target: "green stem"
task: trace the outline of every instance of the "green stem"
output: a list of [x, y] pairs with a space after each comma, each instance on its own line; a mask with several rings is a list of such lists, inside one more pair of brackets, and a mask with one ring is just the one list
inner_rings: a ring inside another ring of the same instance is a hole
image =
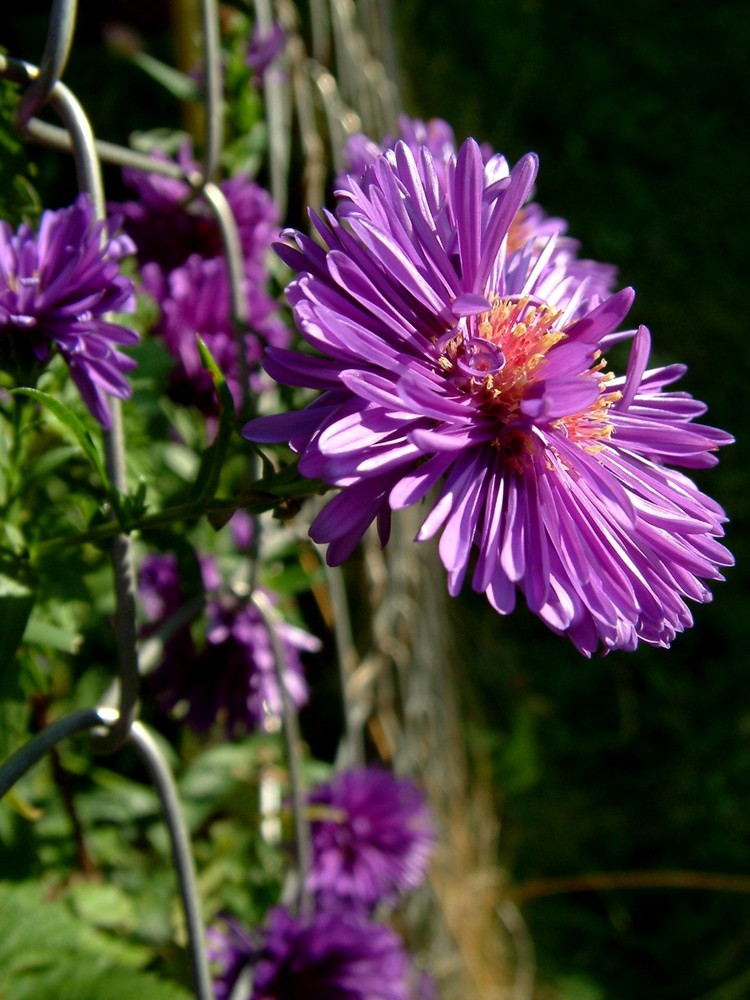
[[201, 515], [204, 511], [204, 505], [196, 503], [186, 503], [169, 507], [146, 516], [124, 527], [116, 521], [106, 522], [86, 531], [73, 533], [41, 542], [35, 548], [33, 554], [33, 562], [36, 562], [63, 549], [84, 544], [101, 544], [110, 540], [123, 531], [128, 533], [153, 528], [167, 526], [177, 521], [190, 519]]

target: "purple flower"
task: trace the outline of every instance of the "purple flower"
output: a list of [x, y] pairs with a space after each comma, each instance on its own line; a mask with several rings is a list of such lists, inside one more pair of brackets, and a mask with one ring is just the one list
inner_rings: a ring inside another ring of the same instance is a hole
[[251, 1000], [312, 1000], [409, 1000], [408, 984], [409, 962], [399, 938], [386, 926], [374, 922], [355, 910], [324, 910], [310, 917], [295, 917], [279, 906], [268, 914], [263, 946], [256, 964]]
[[415, 890], [423, 881], [434, 840], [434, 834], [424, 797], [416, 785], [378, 768], [362, 768], [341, 773], [317, 788], [309, 795], [313, 857], [308, 887], [321, 896], [338, 898], [372, 907], [382, 900], [392, 902], [399, 893]]
[[[344, 148], [344, 159], [347, 169], [336, 181], [341, 193], [348, 190], [352, 179], [356, 186], [363, 183], [365, 174], [384, 151], [394, 149], [399, 141], [405, 142], [417, 160], [425, 149], [431, 160], [435, 180], [441, 192], [447, 192], [451, 173], [455, 166], [457, 148], [452, 128], [443, 119], [431, 119], [427, 122], [402, 115], [399, 119], [400, 136], [386, 136], [381, 147], [361, 133], [350, 137]], [[506, 252], [515, 251], [533, 241], [539, 252], [555, 236], [552, 253], [556, 262], [564, 262], [570, 276], [582, 281], [588, 278], [588, 294], [604, 297], [614, 290], [617, 269], [611, 265], [578, 258], [579, 242], [566, 234], [568, 226], [564, 219], [548, 215], [540, 205], [534, 202], [527, 202], [518, 211], [508, 228]], [[509, 161], [501, 154], [495, 153], [487, 143], [480, 147], [485, 176], [484, 183], [486, 188], [507, 183], [510, 173]]]
[[[203, 338], [226, 378], [238, 406], [247, 382], [255, 392], [268, 386], [258, 367], [264, 345], [287, 346], [291, 333], [277, 316], [277, 306], [266, 290], [268, 282], [266, 255], [278, 231], [275, 205], [266, 191], [242, 174], [219, 183], [237, 224], [243, 258], [243, 293], [246, 299], [248, 332], [243, 336], [244, 362], [240, 359], [234, 323], [229, 277], [219, 225], [208, 205], [200, 198], [192, 198], [188, 181], [126, 169], [122, 176], [137, 193], [138, 199], [115, 206], [123, 215], [125, 229], [135, 242], [141, 269], [143, 289], [159, 303], [161, 314], [153, 332], [162, 337], [176, 361], [169, 392], [181, 403], [196, 405], [204, 414], [216, 415], [217, 403], [211, 378], [202, 365], [196, 342], [196, 333]], [[177, 162], [187, 177], [198, 170], [188, 142], [181, 147]], [[166, 161], [164, 154], [154, 154], [155, 159]]]
[[129, 239], [110, 235], [107, 223], [96, 221], [89, 197], [82, 195], [68, 208], [43, 213], [37, 235], [24, 223], [14, 234], [6, 222], [0, 222], [0, 357], [9, 358], [8, 364], [29, 373], [35, 362], [46, 363], [55, 346], [66, 362], [76, 385], [92, 415], [107, 429], [111, 421], [107, 395], [127, 399], [131, 390], [125, 374], [135, 368], [135, 361], [119, 351], [122, 346], [137, 343], [136, 332], [108, 320], [107, 312], [132, 310], [132, 282], [119, 273], [119, 259], [134, 249]]
[[[684, 599], [710, 600], [705, 580], [722, 580], [718, 567], [731, 565], [732, 557], [718, 541], [726, 518], [721, 508], [673, 465], [697, 468], [714, 465], [716, 448], [732, 441], [726, 432], [693, 423], [706, 409], [686, 393], [668, 389], [685, 371], [680, 365], [647, 370], [650, 342], [648, 330], [617, 332], [634, 298], [630, 288], [601, 299], [595, 283], [571, 271], [568, 255], [556, 255], [554, 235], [541, 248], [536, 239], [509, 253], [506, 237], [535, 180], [536, 157], [525, 156], [505, 178], [489, 181], [478, 145], [468, 139], [446, 171], [450, 182], [441, 190], [429, 150], [414, 155], [404, 143], [382, 156], [343, 197], [335, 215], [313, 219], [326, 247], [299, 233], [278, 253], [299, 274], [287, 291], [302, 335], [320, 353], [316, 358], [270, 348], [265, 367], [277, 381], [324, 390], [305, 411], [253, 421], [244, 432], [256, 442], [288, 441], [300, 455], [300, 472], [342, 488], [312, 522], [311, 537], [329, 544], [327, 559], [334, 564], [346, 559], [374, 519], [385, 544], [392, 510], [416, 504], [437, 489], [416, 539], [421, 541], [442, 532], [438, 546], [451, 594], [457, 594], [466, 578], [502, 614], [511, 612], [520, 588], [530, 609], [589, 656], [598, 648], [634, 650], [639, 640], [664, 647], [693, 620]], [[625, 376], [608, 373], [602, 350], [628, 336], [634, 339]]]
[[[375, 163], [385, 150], [394, 148], [399, 141], [403, 141], [415, 152], [423, 147], [427, 149], [432, 158], [436, 171], [442, 173], [455, 156], [456, 146], [454, 131], [448, 123], [441, 119], [420, 120], [401, 115], [399, 119], [399, 136], [385, 136], [381, 145], [360, 132], [348, 138], [344, 146], [343, 155], [346, 172], [338, 180], [338, 186], [348, 186], [347, 174], [360, 181], [366, 170]], [[492, 154], [488, 147], [483, 147], [483, 157], [486, 161]]]
[[246, 373], [251, 388], [256, 391], [268, 386], [268, 381], [259, 368], [264, 344], [286, 347], [290, 338], [289, 330], [277, 317], [275, 304], [260, 287], [246, 282], [249, 310], [249, 324], [253, 331], [243, 334], [247, 373], [243, 372], [232, 315], [232, 305], [226, 265], [222, 258], [205, 259], [193, 253], [184, 264], [166, 273], [153, 263], [145, 265], [142, 273], [144, 289], [161, 303], [161, 315], [154, 328], [176, 361], [170, 380], [170, 394], [181, 403], [194, 405], [206, 414], [216, 415], [218, 405], [212, 380], [201, 359], [195, 335], [203, 339], [226, 379], [237, 406], [241, 405], [243, 378]]
[[[122, 178], [136, 193], [136, 199], [111, 206], [122, 214], [124, 231], [134, 240], [140, 264], [154, 262], [167, 272], [183, 264], [194, 253], [206, 259], [223, 256], [224, 251], [219, 226], [212, 211], [201, 197], [191, 197], [193, 193], [188, 181], [135, 170], [125, 169]], [[258, 281], [266, 277], [264, 257], [278, 231], [276, 208], [269, 194], [244, 173], [223, 181], [219, 185], [229, 204], [237, 224], [248, 277]], [[199, 172], [189, 143], [184, 143], [178, 154], [177, 163], [187, 176]], [[169, 158], [160, 153], [153, 153], [154, 159], [169, 163]]]
[[219, 923], [209, 926], [206, 932], [208, 958], [213, 967], [213, 983], [215, 1000], [231, 1000], [235, 989], [257, 950], [247, 929], [236, 919], [224, 915]]
[[279, 22], [274, 21], [270, 29], [264, 32], [258, 23], [254, 24], [245, 62], [254, 71], [253, 83], [256, 88], [260, 88], [265, 74], [275, 59], [283, 49], [286, 37], [283, 27]]
[[[165, 711], [183, 706], [185, 720], [199, 733], [206, 732], [218, 718], [230, 736], [271, 726], [282, 712], [281, 696], [276, 678], [273, 646], [266, 623], [254, 604], [238, 596], [224, 586], [215, 561], [209, 557], [202, 557], [200, 568], [206, 598], [205, 611], [206, 622], [205, 643], [199, 648], [194, 642], [187, 623], [179, 621], [177, 629], [170, 628], [175, 616], [184, 611], [187, 597], [182, 588], [180, 568], [175, 555], [152, 555], [143, 560], [140, 575], [141, 602], [148, 622], [147, 635], [163, 629], [167, 632], [163, 661], [149, 679]], [[307, 688], [299, 655], [301, 651], [314, 652], [320, 648], [320, 641], [303, 630], [286, 622], [277, 622], [276, 627], [285, 658], [285, 680], [288, 694], [293, 704], [299, 706], [307, 701]], [[273, 603], [272, 594], [265, 595]]]

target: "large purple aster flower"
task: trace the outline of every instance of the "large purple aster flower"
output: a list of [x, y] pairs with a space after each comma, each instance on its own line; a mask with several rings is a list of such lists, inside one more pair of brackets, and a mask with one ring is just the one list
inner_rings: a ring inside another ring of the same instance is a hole
[[344, 561], [374, 519], [385, 543], [392, 510], [415, 504], [437, 489], [418, 535], [420, 541], [442, 532], [438, 548], [454, 595], [467, 577], [501, 614], [512, 611], [519, 588], [531, 610], [588, 655], [597, 649], [634, 649], [639, 640], [664, 647], [693, 620], [684, 599], [710, 600], [705, 580], [721, 579], [718, 567], [732, 564], [730, 553], [718, 542], [725, 517], [721, 508], [673, 465], [697, 468], [714, 465], [716, 449], [732, 440], [726, 432], [693, 423], [706, 409], [685, 393], [668, 389], [685, 371], [677, 365], [647, 370], [650, 336], [644, 327], [635, 334], [626, 374], [616, 379], [608, 371], [601, 351], [629, 334], [617, 332], [634, 296], [629, 288], [602, 300], [554, 251], [554, 236], [541, 249], [536, 239], [509, 253], [507, 235], [535, 180], [536, 157], [525, 156], [506, 178], [488, 183], [479, 147], [468, 139], [449, 168], [447, 188], [438, 186], [431, 153], [423, 148], [416, 157], [404, 143], [380, 158], [342, 200], [336, 214], [314, 220], [326, 247], [300, 234], [278, 252], [299, 275], [287, 290], [299, 328], [319, 356], [269, 349], [266, 368], [279, 381], [324, 390], [305, 411], [257, 420], [245, 430], [255, 442], [287, 440], [300, 455], [300, 471], [342, 488], [313, 521], [311, 537], [328, 545], [328, 561]]
[[377, 768], [360, 768], [338, 774], [330, 781], [319, 786], [309, 795], [313, 859], [307, 886], [321, 896], [342, 899], [372, 907], [381, 901], [392, 901], [400, 893], [415, 890], [423, 881], [434, 840], [434, 834], [424, 797], [415, 784]]
[[55, 347], [67, 363], [74, 381], [92, 415], [107, 429], [112, 421], [106, 396], [127, 398], [131, 390], [125, 374], [133, 369], [136, 362], [119, 350], [138, 341], [136, 332], [113, 322], [106, 315], [112, 311], [129, 311], [132, 307], [132, 282], [119, 273], [118, 261], [134, 247], [128, 238], [110, 236], [106, 222], [96, 222], [90, 198], [81, 194], [71, 207], [43, 213], [37, 235], [25, 223], [14, 233], [5, 222], [0, 221], [0, 355], [7, 365], [28, 371], [34, 362], [45, 363]]
[[[205, 644], [197, 647], [185, 622], [174, 631], [169, 627], [186, 603], [177, 558], [168, 554], [148, 556], [143, 562], [140, 574], [140, 595], [150, 634], [164, 627], [167, 631], [163, 662], [149, 678], [160, 703], [167, 711], [182, 705], [185, 720], [198, 732], [206, 732], [218, 718], [229, 736], [270, 726], [282, 713], [281, 695], [276, 678], [273, 646], [267, 625], [256, 607], [224, 586], [215, 561], [203, 556], [200, 569], [206, 597], [206, 621]], [[276, 627], [285, 657], [285, 683], [292, 704], [299, 706], [307, 701], [307, 689], [299, 653], [319, 650], [319, 640], [303, 630], [286, 622], [277, 622]], [[274, 597], [270, 593], [265, 596], [273, 603]]]
[[263, 943], [255, 969], [252, 1000], [312, 1000], [408, 1000], [409, 962], [400, 940], [388, 927], [370, 920], [356, 910], [324, 910], [310, 917], [294, 917], [281, 906], [269, 912]]

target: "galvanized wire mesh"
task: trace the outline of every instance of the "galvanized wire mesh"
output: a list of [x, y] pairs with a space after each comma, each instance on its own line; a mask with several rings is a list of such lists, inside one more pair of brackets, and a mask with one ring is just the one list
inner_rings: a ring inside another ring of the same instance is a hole
[[[467, 759], [450, 668], [443, 593], [436, 585], [431, 550], [418, 551], [410, 542], [414, 527], [403, 518], [385, 555], [372, 542], [365, 551], [365, 592], [372, 627], [368, 639], [352, 635], [341, 571], [329, 571], [328, 585], [343, 683], [346, 725], [338, 763], [349, 766], [362, 760], [365, 732], [397, 769], [418, 776], [426, 787], [444, 834], [429, 892], [411, 904], [431, 929], [424, 942], [444, 987], [443, 997], [505, 997], [507, 957], [498, 942], [496, 918], [501, 899], [494, 861], [497, 833], [485, 776]], [[284, 72], [268, 75], [263, 96], [269, 135], [269, 176], [272, 196], [283, 216], [292, 175], [293, 137], [304, 155], [300, 177], [305, 205], [316, 209], [324, 203], [327, 180], [342, 165], [341, 152], [346, 137], [360, 130], [377, 137], [394, 128], [399, 108], [395, 51], [387, 1], [309, 0], [310, 39], [303, 38], [299, 8], [290, 0], [253, 0], [254, 16], [263, 30], [278, 18], [285, 31]], [[79, 189], [89, 193], [100, 219], [105, 212], [100, 162], [177, 177], [189, 184], [193, 198], [204, 200], [218, 222], [228, 269], [234, 318], [239, 330], [247, 317], [241, 246], [233, 213], [217, 182], [221, 142], [222, 73], [219, 46], [219, 11], [216, 0], [201, 0], [198, 6], [204, 85], [200, 168], [187, 174], [172, 162], [161, 161], [93, 135], [86, 111], [62, 81], [76, 25], [76, 0], [57, 0], [51, 5], [47, 42], [36, 66], [13, 55], [0, 56], [0, 75], [22, 87], [17, 126], [30, 141], [73, 155]], [[89, 731], [98, 751], [111, 754], [128, 744], [140, 754], [157, 792], [170, 838], [199, 1000], [213, 997], [190, 842], [168, 762], [139, 717], [139, 673], [155, 653], [151, 646], [139, 666], [131, 544], [128, 534], [115, 535], [111, 556], [115, 595], [118, 660], [111, 685], [99, 704], [52, 723], [0, 767], [0, 796], [62, 740]], [[113, 402], [113, 429], [104, 435], [108, 472], [115, 489], [125, 490], [125, 448], [118, 402]], [[298, 734], [293, 709], [286, 703], [283, 714], [293, 799], [302, 800]], [[260, 593], [250, 597], [270, 628], [280, 679], [284, 656], [272, 609]], [[310, 842], [302, 809], [295, 810], [298, 872], [306, 870]], [[530, 957], [521, 955], [520, 969], [512, 995], [520, 999], [531, 994]], [[37, 117], [47, 106], [57, 115], [58, 125]], [[520, 926], [517, 913], [503, 913], [505, 923]], [[303, 878], [298, 876], [297, 888], [304, 895]]]

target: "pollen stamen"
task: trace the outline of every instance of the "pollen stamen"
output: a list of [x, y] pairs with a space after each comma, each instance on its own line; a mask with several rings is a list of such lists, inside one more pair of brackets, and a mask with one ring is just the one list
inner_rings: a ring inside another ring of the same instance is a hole
[[[473, 334], [470, 319], [464, 329], [456, 328], [454, 336], [440, 343], [439, 365], [453, 384], [474, 396], [482, 411], [493, 416], [500, 426], [494, 443], [512, 464], [517, 464], [534, 449], [529, 437], [529, 420], [521, 413], [521, 404], [529, 386], [542, 378], [548, 353], [568, 335], [558, 326], [563, 312], [545, 304], [533, 304], [528, 296], [517, 298], [495, 298], [491, 310], [474, 320]], [[622, 394], [607, 388], [614, 375], [606, 371], [606, 360], [597, 352], [594, 365], [579, 375], [595, 380], [600, 394], [584, 411], [553, 420], [548, 425], [591, 452], [599, 450], [612, 435], [612, 425], [607, 414]], [[489, 369], [476, 363], [482, 340], [500, 361]]]

